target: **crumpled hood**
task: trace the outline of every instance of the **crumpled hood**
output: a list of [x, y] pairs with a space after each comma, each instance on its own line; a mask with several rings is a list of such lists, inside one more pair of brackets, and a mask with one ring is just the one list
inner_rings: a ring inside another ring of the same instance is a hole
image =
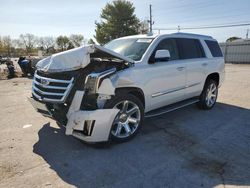
[[76, 48], [66, 51], [55, 54], [52, 55], [38, 62], [36, 66], [38, 70], [42, 70], [44, 72], [59, 72], [75, 70], [86, 67], [90, 62], [90, 55], [91, 53], [91, 57], [102, 58], [116, 58], [122, 60], [123, 60], [129, 63], [133, 63], [133, 60], [124, 56], [121, 55], [111, 50], [105, 48], [98, 45], [91, 45], [87, 46], [84, 46]]

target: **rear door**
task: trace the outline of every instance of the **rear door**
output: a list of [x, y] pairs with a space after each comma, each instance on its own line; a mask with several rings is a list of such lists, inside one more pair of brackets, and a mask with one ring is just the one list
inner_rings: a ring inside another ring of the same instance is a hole
[[205, 78], [206, 74], [207, 59], [205, 55], [205, 53], [202, 46], [200, 42], [201, 41], [197, 39], [185, 38], [179, 38], [178, 37], [177, 42], [180, 52], [180, 57], [184, 62], [185, 60], [186, 67], [186, 71], [187, 75], [186, 80], [185, 98], [189, 98], [197, 96], [199, 96], [203, 88]]

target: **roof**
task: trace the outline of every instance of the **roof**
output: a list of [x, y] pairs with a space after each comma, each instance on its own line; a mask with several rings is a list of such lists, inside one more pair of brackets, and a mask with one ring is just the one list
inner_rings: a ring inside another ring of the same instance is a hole
[[136, 38], [155, 38], [167, 36], [174, 37], [181, 37], [196, 38], [210, 39], [214, 39], [210, 36], [197, 34], [187, 33], [177, 32], [179, 33], [165, 34], [157, 34], [149, 35], [145, 34], [141, 35], [135, 35], [127, 36], [119, 38], [119, 39], [123, 38], [121, 39]]

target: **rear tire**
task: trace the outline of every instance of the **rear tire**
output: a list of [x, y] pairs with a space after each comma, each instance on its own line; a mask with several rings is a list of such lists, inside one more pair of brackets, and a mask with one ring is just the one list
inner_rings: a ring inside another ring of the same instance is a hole
[[205, 110], [209, 110], [213, 108], [216, 102], [218, 94], [218, 83], [215, 81], [211, 79], [209, 80], [207, 80], [204, 87], [202, 92], [200, 96], [200, 101], [198, 103], [198, 107]]
[[119, 142], [125, 142], [131, 139], [137, 134], [141, 127], [144, 117], [144, 108], [142, 103], [138, 98], [133, 95], [124, 93], [119, 93], [121, 94], [117, 94], [110, 100], [105, 104], [104, 108], [115, 108], [120, 110], [113, 122], [110, 133], [110, 137], [112, 141]]

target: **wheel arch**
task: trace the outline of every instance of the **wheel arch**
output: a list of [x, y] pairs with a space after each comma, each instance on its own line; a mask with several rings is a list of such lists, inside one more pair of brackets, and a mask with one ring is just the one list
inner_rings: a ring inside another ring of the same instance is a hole
[[119, 87], [121, 88], [116, 88], [115, 90], [115, 94], [118, 94], [120, 92], [134, 95], [136, 97], [142, 102], [144, 109], [145, 107], [145, 97], [144, 93], [142, 89], [137, 87]]
[[209, 80], [213, 80], [217, 82], [217, 86], [219, 86], [220, 82], [220, 76], [218, 72], [212, 72], [214, 73], [210, 73], [207, 77], [205, 83]]

